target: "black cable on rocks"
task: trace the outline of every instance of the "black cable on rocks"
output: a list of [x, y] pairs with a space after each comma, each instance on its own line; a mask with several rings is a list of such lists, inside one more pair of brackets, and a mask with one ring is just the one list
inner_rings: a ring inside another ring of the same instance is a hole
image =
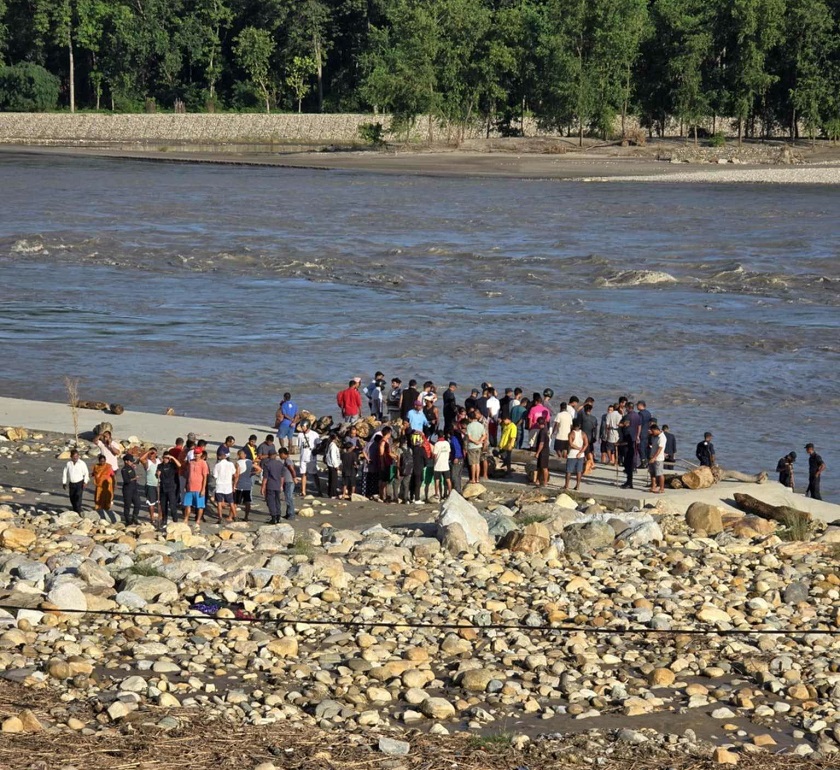
[[[703, 636], [797, 635], [814, 634], [840, 636], [840, 629], [831, 630], [819, 629], [711, 629], [681, 628], [671, 629], [590, 627], [570, 625], [542, 625], [534, 626], [519, 624], [466, 625], [454, 623], [392, 622], [362, 621], [333, 619], [315, 620], [282, 617], [278, 618], [256, 617], [222, 617], [200, 614], [150, 613], [117, 610], [40, 609], [36, 611], [57, 614], [83, 614], [118, 617], [137, 617], [186, 620], [213, 620], [231, 623], [248, 623], [285, 626], [297, 624], [367, 628], [387, 628], [394, 629], [405, 628], [484, 631], [489, 630], [576, 633], [580, 632], [604, 635], [628, 635], [637, 634], [647, 636], [661, 634]], [[31, 610], [35, 608], [0, 605], [0, 609], [8, 611]]]

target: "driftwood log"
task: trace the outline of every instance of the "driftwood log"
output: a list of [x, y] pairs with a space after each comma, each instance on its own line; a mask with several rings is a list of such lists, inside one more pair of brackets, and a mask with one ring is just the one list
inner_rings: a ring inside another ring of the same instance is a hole
[[115, 403], [109, 404], [105, 402], [97, 401], [78, 400], [74, 403], [76, 407], [82, 409], [89, 409], [99, 411], [107, 411], [116, 415], [120, 415], [124, 413], [124, 408], [121, 404]]
[[707, 488], [721, 481], [728, 480], [749, 483], [763, 484], [768, 478], [767, 473], [763, 471], [757, 474], [749, 474], [716, 466], [710, 468], [703, 466], [696, 466], [687, 472], [679, 475], [670, 475], [666, 477], [666, 486], [675, 489], [689, 488], [693, 490]]
[[755, 474], [748, 474], [733, 470], [725, 469], [716, 466], [713, 471], [717, 480], [721, 481], [726, 480], [737, 481], [747, 483], [751, 483], [762, 484], [767, 481], [768, 476], [765, 471]]
[[777, 506], [769, 504], [743, 493], [735, 493], [734, 498], [737, 507], [744, 512], [781, 523], [788, 524], [795, 521], [804, 524], [811, 521], [810, 513], [798, 510], [788, 506]]

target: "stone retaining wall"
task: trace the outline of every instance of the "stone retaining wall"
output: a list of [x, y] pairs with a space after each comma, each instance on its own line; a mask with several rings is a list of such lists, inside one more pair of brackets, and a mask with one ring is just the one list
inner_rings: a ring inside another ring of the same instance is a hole
[[359, 141], [358, 126], [368, 122], [388, 123], [388, 117], [362, 114], [125, 114], [0, 113], [0, 142], [8, 143], [99, 142], [159, 142], [209, 144], [226, 143], [260, 143], [281, 142], [322, 143]]

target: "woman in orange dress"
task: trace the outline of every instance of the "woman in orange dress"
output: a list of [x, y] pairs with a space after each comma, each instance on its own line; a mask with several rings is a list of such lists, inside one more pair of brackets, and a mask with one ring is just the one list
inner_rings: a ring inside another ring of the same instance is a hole
[[99, 454], [97, 465], [94, 465], [91, 474], [95, 484], [95, 494], [94, 501], [96, 509], [111, 515], [114, 498], [115, 478], [114, 471], [104, 454]]

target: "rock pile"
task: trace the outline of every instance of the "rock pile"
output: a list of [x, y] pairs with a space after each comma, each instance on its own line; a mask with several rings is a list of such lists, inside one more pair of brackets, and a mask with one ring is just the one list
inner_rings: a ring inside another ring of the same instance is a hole
[[[596, 505], [526, 493], [513, 500], [470, 485], [446, 502], [436, 520], [413, 527], [372, 527], [360, 532], [326, 526], [297, 533], [287, 524], [250, 529], [241, 523], [199, 531], [175, 522], [162, 534], [145, 525], [127, 527], [71, 512], [52, 513], [33, 507], [0, 505], [0, 606], [20, 608], [0, 611], [0, 676], [27, 686], [57, 688], [63, 705], [41, 720], [23, 712], [3, 715], [3, 731], [70, 730], [89, 734], [123, 725], [156, 724], [161, 730], [179, 726], [183, 709], [198, 709], [208, 717], [258, 725], [280, 722], [386, 734], [421, 725], [441, 735], [462, 726], [475, 730], [535, 719], [550, 734], [555, 723], [588, 727], [610, 713], [624, 715], [628, 726], [617, 739], [633, 745], [659, 740], [656, 734], [632, 729], [632, 717], [659, 713], [664, 731], [673, 712], [712, 721], [725, 738], [714, 748], [686, 729], [671, 742], [674, 748], [722, 762], [737, 761], [739, 754], [775, 750], [765, 736], [782, 735], [793, 753], [829, 755], [840, 751], [840, 571], [831, 543], [788, 543], [771, 533], [736, 528], [718, 511], [695, 508], [681, 518], [663, 501], [645, 511], [607, 511]], [[405, 748], [398, 739], [383, 742], [381, 751], [399, 757]], [[94, 716], [82, 718], [82, 705], [93, 705]]]

